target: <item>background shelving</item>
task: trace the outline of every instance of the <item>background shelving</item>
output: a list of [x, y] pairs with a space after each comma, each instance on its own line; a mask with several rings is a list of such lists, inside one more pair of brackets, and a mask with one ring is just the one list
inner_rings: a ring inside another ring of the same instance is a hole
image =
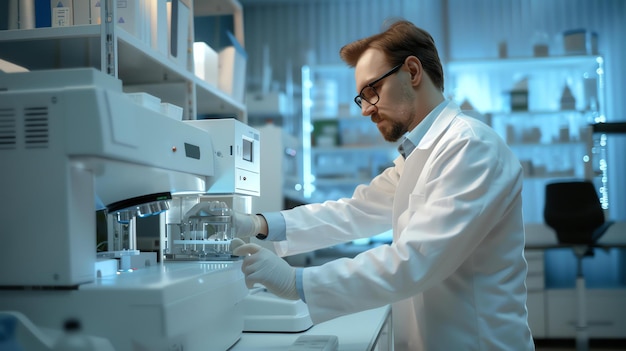
[[367, 183], [392, 163], [397, 154], [397, 144], [386, 142], [370, 119], [361, 115], [361, 111], [353, 101], [356, 90], [354, 78], [354, 70], [346, 65], [310, 65], [302, 67], [302, 166], [301, 170], [302, 182], [302, 202], [317, 202], [351, 196], [357, 185]]
[[[589, 179], [594, 181], [605, 210], [609, 209], [607, 187], [609, 183], [606, 170], [606, 150], [601, 133], [593, 133], [592, 124], [606, 121], [605, 110], [603, 57], [590, 55], [584, 56], [541, 57], [457, 61], [447, 64], [448, 84], [446, 91], [453, 93], [453, 98], [469, 109], [479, 112], [478, 116], [493, 127], [509, 145], [522, 164], [525, 174], [522, 196], [524, 217], [526, 224], [527, 243], [538, 236], [555, 235], [544, 223], [543, 215], [546, 183], [567, 179]], [[562, 338], [573, 337], [575, 333], [575, 292], [574, 287], [576, 262], [570, 248], [554, 249], [527, 249], [525, 253], [528, 264], [527, 276], [529, 324], [535, 338]], [[584, 261], [585, 276], [590, 277], [587, 293], [589, 316], [589, 335], [593, 338], [613, 338], [622, 336], [626, 319], [615, 308], [624, 297], [624, 288], [620, 249], [615, 248], [607, 250], [596, 250], [595, 256]], [[528, 97], [527, 109], [520, 111], [511, 108], [510, 92], [523, 79], [527, 79]], [[566, 86], [575, 98], [575, 103], [562, 107], [561, 99]]]
[[[159, 97], [163, 102], [168, 102], [184, 108], [184, 119], [195, 119], [198, 114], [229, 116], [247, 122], [247, 113], [244, 103], [236, 100], [218, 88], [198, 78], [194, 73], [191, 58], [184, 64], [176, 63], [167, 54], [157, 50], [118, 26], [104, 24], [99, 24], [0, 31], [0, 58], [30, 70], [55, 69], [81, 67], [92, 67], [109, 73], [123, 81], [125, 91], [132, 92], [143, 91]], [[211, 1], [210, 6], [201, 1], [196, 2], [202, 16], [211, 15], [211, 10], [220, 11], [216, 14], [231, 14], [239, 19], [236, 23], [241, 24], [241, 6], [234, 0]], [[193, 34], [190, 36], [188, 53], [192, 53]], [[190, 31], [193, 26], [194, 11], [190, 11]], [[235, 33], [243, 39], [242, 29], [235, 28]], [[114, 6], [110, 11], [117, 11]], [[110, 42], [107, 38], [114, 38]], [[106, 11], [104, 6], [101, 11]]]
[[[563, 178], [592, 179], [596, 183], [600, 195], [605, 197], [606, 177], [601, 177], [597, 166], [599, 161], [595, 159], [591, 124], [604, 121], [604, 80], [603, 59], [600, 55], [576, 56], [538, 57], [456, 61], [447, 64], [448, 84], [446, 91], [451, 93], [454, 99], [468, 108], [480, 112], [484, 120], [494, 128], [510, 146], [522, 163], [525, 171], [525, 181], [523, 193], [525, 222], [543, 223], [543, 210], [545, 186], [548, 182]], [[511, 92], [521, 85], [527, 89], [527, 108], [523, 110], [512, 109]], [[562, 99], [567, 88], [576, 100], [563, 107]]]

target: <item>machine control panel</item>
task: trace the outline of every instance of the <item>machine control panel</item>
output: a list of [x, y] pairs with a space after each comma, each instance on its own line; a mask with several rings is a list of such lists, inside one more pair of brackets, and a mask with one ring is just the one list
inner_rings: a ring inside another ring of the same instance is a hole
[[207, 187], [207, 194], [238, 194], [260, 196], [260, 132], [253, 128], [235, 119], [227, 118], [221, 119], [190, 120], [185, 122], [208, 132], [213, 143], [215, 168], [215, 175], [209, 179], [209, 183]]

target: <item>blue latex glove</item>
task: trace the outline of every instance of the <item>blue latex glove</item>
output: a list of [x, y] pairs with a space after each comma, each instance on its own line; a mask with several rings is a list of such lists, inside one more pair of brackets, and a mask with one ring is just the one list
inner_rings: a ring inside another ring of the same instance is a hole
[[296, 275], [295, 268], [291, 267], [286, 261], [269, 250], [252, 243], [247, 244], [238, 238], [231, 241], [231, 249], [236, 256], [244, 256], [242, 271], [244, 274], [247, 287], [251, 289], [256, 282], [264, 286], [272, 293], [283, 298], [293, 300], [298, 300], [299, 296], [296, 287]]

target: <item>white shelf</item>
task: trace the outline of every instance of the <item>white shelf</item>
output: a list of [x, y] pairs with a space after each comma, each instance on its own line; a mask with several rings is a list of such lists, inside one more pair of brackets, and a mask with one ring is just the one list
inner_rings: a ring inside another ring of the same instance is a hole
[[89, 26], [82, 26], [28, 29], [22, 30], [6, 30], [0, 31], [0, 58], [31, 70], [50, 69], [61, 68], [71, 66], [77, 66], [77, 61], [82, 66], [92, 67], [100, 69], [100, 41], [101, 35], [100, 26]]
[[[233, 115], [240, 120], [246, 121], [245, 105], [235, 100], [230, 96], [216, 87], [202, 80], [192, 72], [170, 60], [165, 54], [154, 50], [146, 44], [123, 30], [118, 30], [118, 70], [120, 79], [127, 85], [144, 86], [144, 90], [171, 101], [178, 102], [183, 101], [180, 95], [190, 87], [185, 88], [184, 84], [195, 84], [196, 104], [196, 113], [201, 114]], [[176, 88], [183, 90], [170, 89], [172, 83], [183, 83]], [[147, 85], [155, 85], [151, 87]]]
[[[235, 100], [228, 94], [199, 78], [191, 71], [170, 59], [167, 54], [158, 51], [119, 27], [115, 26], [115, 36], [117, 40], [117, 77], [122, 80], [126, 91], [135, 91], [142, 90], [186, 109], [185, 118], [194, 119], [196, 114], [207, 115], [219, 115], [233, 117], [247, 122], [247, 113], [244, 103]], [[42, 28], [20, 30], [0, 30], [0, 58], [31, 70], [53, 69], [79, 67], [91, 67], [104, 70], [103, 58], [105, 47], [103, 40], [103, 25], [84, 25], [80, 26]], [[236, 10], [241, 17], [241, 6], [233, 0], [221, 1], [198, 1], [194, 8], [199, 7], [204, 15], [209, 15], [213, 9], [220, 8], [220, 14], [228, 14]]]
[[468, 70], [488, 70], [492, 72], [503, 71], [519, 71], [526, 72], [552, 70], [556, 69], [560, 70], [578, 68], [585, 66], [593, 66], [603, 62], [603, 57], [594, 55], [573, 55], [571, 56], [526, 57], [482, 59], [454, 60], [447, 63], [446, 67], [451, 74], [459, 73]]
[[98, 37], [100, 36], [100, 25], [78, 25], [80, 26], [62, 27], [53, 27], [29, 29], [9, 30], [0, 31], [0, 37], [3, 42], [15, 41], [24, 42], [31, 40], [60, 40], [68, 38], [81, 38], [89, 36]]
[[575, 114], [582, 115], [594, 112], [593, 111], [583, 110], [577, 110], [568, 109], [564, 110], [543, 110], [513, 111], [488, 111], [481, 113], [485, 115], [508, 117], [535, 117], [539, 116], [542, 117], [546, 116], [555, 117], [559, 117], [566, 114]]

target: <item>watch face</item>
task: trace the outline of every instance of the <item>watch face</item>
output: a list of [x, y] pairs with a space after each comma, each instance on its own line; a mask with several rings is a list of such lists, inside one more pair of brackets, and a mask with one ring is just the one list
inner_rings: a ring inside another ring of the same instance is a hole
[[256, 238], [260, 240], [263, 240], [267, 238], [267, 235], [259, 233], [259, 234], [256, 235]]

